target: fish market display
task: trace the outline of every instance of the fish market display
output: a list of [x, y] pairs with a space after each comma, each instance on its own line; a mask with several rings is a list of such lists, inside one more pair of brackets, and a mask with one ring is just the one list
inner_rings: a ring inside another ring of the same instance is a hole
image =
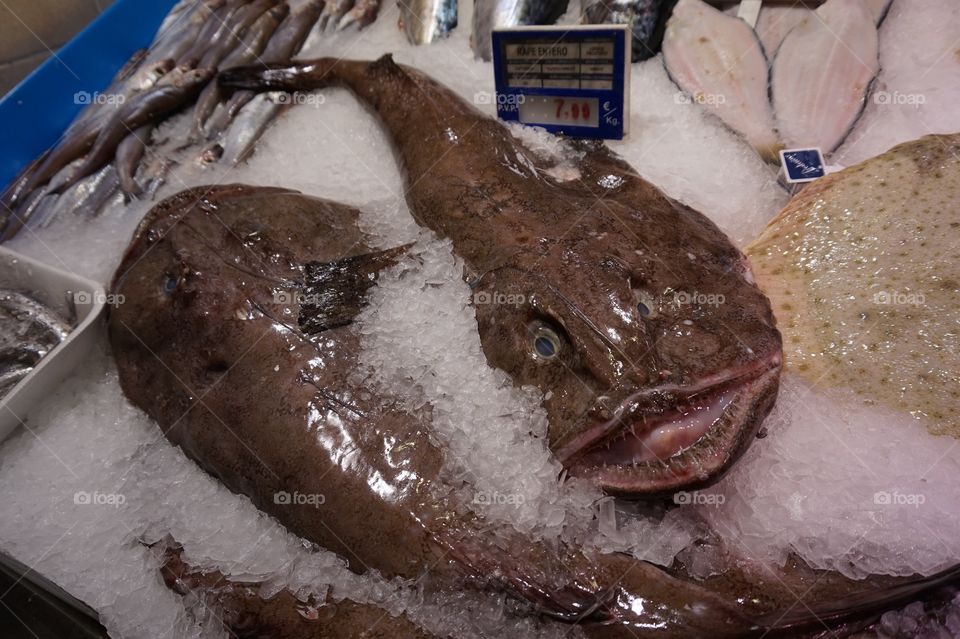
[[[342, 28], [355, 23], [361, 28], [374, 21], [380, 2], [369, 0], [331, 3], [315, 0], [299, 3], [295, 11], [281, 0], [200, 0], [180, 3], [162, 24], [151, 50], [137, 52], [102, 94], [110, 98], [89, 103], [57, 144], [27, 167], [4, 191], [0, 236], [4, 241], [16, 235], [25, 224], [43, 225], [67, 212], [96, 215], [118, 190], [127, 198], [150, 197], [163, 182], [170, 167], [184, 159], [192, 143], [200, 145], [210, 140], [227, 141], [233, 150], [227, 158], [236, 163], [248, 157], [258, 136], [282, 109], [253, 108], [235, 127], [230, 126], [254, 95], [240, 91], [226, 104], [216, 84], [210, 82], [218, 66], [286, 61], [300, 49], [314, 24], [322, 17], [330, 21], [331, 13], [322, 14], [324, 7], [338, 12], [333, 21]], [[153, 134], [163, 121], [194, 103], [194, 125], [187, 144], [154, 138]]]
[[756, 34], [743, 20], [727, 15], [699, 0], [679, 0], [667, 25], [663, 46], [663, 59], [668, 72], [681, 89], [697, 102], [718, 116], [723, 122], [736, 131], [767, 161], [777, 161], [777, 153], [782, 146], [777, 135], [773, 112], [768, 96], [768, 65], [760, 42]]
[[44, 356], [66, 338], [72, 328], [69, 323], [28, 295], [16, 291], [0, 290], [0, 400], [4, 397], [16, 384], [30, 373]]
[[632, 37], [632, 58], [634, 62], [648, 59], [659, 53], [664, 34], [665, 25], [676, 0], [587, 0], [582, 3], [582, 22], [586, 24], [626, 24], [630, 26]]
[[466, 278], [477, 295], [511, 295], [524, 302], [511, 306], [476, 304], [483, 349], [491, 365], [506, 371], [518, 385], [534, 385], [546, 394], [550, 444], [567, 469], [615, 492], [641, 494], [709, 483], [719, 477], [747, 447], [775, 398], [780, 361], [780, 342], [767, 302], [751, 282], [745, 259], [716, 226], [694, 210], [670, 200], [601, 145], [585, 145], [579, 180], [564, 182], [551, 178], [501, 124], [485, 116], [443, 86], [387, 56], [373, 63], [325, 59], [271, 68], [253, 67], [222, 72], [220, 84], [244, 89], [295, 90], [342, 84], [375, 107], [398, 151], [407, 176], [409, 207], [420, 224], [451, 240], [467, 267]]
[[921, 418], [933, 432], [959, 437], [960, 341], [956, 328], [960, 322], [960, 279], [955, 254], [960, 236], [960, 217], [957, 206], [960, 189], [960, 136], [930, 136], [898, 146], [884, 154], [808, 185], [748, 249], [758, 281], [771, 298], [785, 337], [787, 364], [815, 382], [852, 388], [867, 402], [879, 402]]
[[415, 45], [428, 44], [437, 40], [447, 37], [452, 29], [456, 28], [458, 24], [458, 5], [457, 0], [398, 0], [400, 11], [399, 25], [406, 35], [409, 42]]
[[[511, 592], [539, 612], [562, 621], [637, 626], [660, 622], [670, 629], [685, 627], [745, 633], [754, 623], [730, 603], [692, 583], [674, 580], [653, 566], [626, 556], [581, 551], [561, 543], [543, 544], [465, 510], [439, 476], [443, 452], [431, 443], [424, 415], [406, 413], [395, 398], [374, 396], [352, 372], [356, 367], [358, 334], [351, 324], [378, 272], [394, 263], [402, 250], [370, 252], [355, 224], [357, 210], [280, 189], [233, 185], [192, 189], [159, 203], [142, 223], [117, 273], [114, 291], [128, 300], [110, 316], [110, 335], [124, 393], [159, 423], [166, 436], [231, 489], [249, 496], [255, 504], [304, 537], [342, 555], [356, 572], [376, 570], [386, 577], [419, 578], [427, 589], [480, 587]], [[649, 608], [621, 604], [637, 598], [659, 602]], [[696, 609], [683, 610], [682, 600], [698, 601]], [[277, 495], [302, 495], [304, 500], [284, 499]]]
[[789, 33], [779, 48], [772, 65], [771, 92], [779, 134], [788, 148], [820, 148], [823, 153], [829, 153], [838, 147], [847, 135], [862, 112], [868, 92], [879, 69], [878, 35], [874, 15], [861, 0], [829, 0]]
[[553, 24], [566, 12], [568, 0], [489, 0], [475, 3], [472, 25], [471, 43], [476, 56], [486, 61], [492, 60], [492, 44], [491, 35], [494, 29], [506, 27]]

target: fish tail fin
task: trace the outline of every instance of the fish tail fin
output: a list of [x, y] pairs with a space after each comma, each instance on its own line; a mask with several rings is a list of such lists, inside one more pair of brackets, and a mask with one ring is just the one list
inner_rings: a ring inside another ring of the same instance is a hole
[[763, 618], [757, 619], [758, 624], [769, 631], [769, 637], [788, 635], [804, 629], [831, 627], [856, 619], [877, 618], [885, 612], [905, 606], [948, 586], [960, 584], [960, 563], [928, 577], [922, 577], [890, 587], [871, 592], [858, 593], [838, 600], [825, 607], [811, 608], [801, 605], [784, 613], [773, 613]]
[[324, 58], [319, 60], [262, 65], [243, 66], [224, 70], [218, 75], [218, 82], [221, 87], [232, 89], [242, 89], [259, 92], [272, 91], [301, 91], [319, 89], [338, 83], [338, 74], [335, 68], [339, 62], [333, 58]]

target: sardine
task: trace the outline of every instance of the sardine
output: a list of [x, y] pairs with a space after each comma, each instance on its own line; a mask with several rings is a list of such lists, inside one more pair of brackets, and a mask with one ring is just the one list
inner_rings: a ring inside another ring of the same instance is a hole
[[15, 385], [33, 370], [42, 358], [67, 337], [71, 329], [70, 323], [29, 295], [11, 290], [0, 290], [0, 398], [4, 397]]
[[677, 0], [584, 0], [582, 7], [582, 22], [586, 24], [629, 24], [632, 36], [632, 58], [634, 62], [648, 59], [660, 52], [666, 23]]
[[140, 195], [142, 190], [135, 180], [136, 171], [149, 143], [150, 138], [156, 125], [147, 124], [130, 133], [117, 147], [115, 162], [120, 187], [127, 197], [134, 198]]
[[439, 39], [446, 38], [458, 23], [458, 7], [457, 0], [398, 0], [400, 11], [399, 25], [404, 31], [409, 42], [416, 45], [427, 44]]
[[719, 117], [725, 124], [738, 133], [767, 161], [778, 162], [778, 150], [783, 147], [778, 138], [768, 94], [768, 65], [757, 35], [743, 20], [727, 15], [699, 0], [679, 0], [667, 25], [663, 45], [664, 64], [671, 78], [691, 99]]
[[[289, 14], [289, 6], [284, 2], [271, 8], [260, 16], [246, 31], [241, 40], [225, 59], [224, 64], [230, 66], [250, 64], [262, 60], [258, 57], [264, 50], [268, 42], [280, 24]], [[201, 92], [194, 109], [191, 138], [196, 142], [208, 137], [204, 134], [204, 125], [223, 97], [216, 82], [209, 82]]]
[[375, 21], [380, 9], [381, 0], [356, 0], [356, 2], [350, 10], [339, 19], [337, 26], [337, 30], [343, 30], [355, 24], [358, 29], [362, 29]]
[[281, 0], [255, 0], [238, 8], [232, 16], [227, 20], [213, 37], [212, 41], [207, 44], [197, 66], [204, 68], [217, 68], [224, 59], [238, 46], [242, 46], [241, 42], [248, 29], [266, 12], [277, 4]]
[[829, 0], [789, 33], [781, 45], [772, 64], [771, 91], [777, 125], [782, 140], [790, 148], [819, 147], [823, 153], [830, 153], [840, 145], [860, 116], [874, 79], [879, 70], [878, 34], [873, 15], [861, 0]]
[[565, 13], [569, 0], [488, 0], [484, 2], [475, 2], [472, 24], [471, 41], [475, 56], [489, 62], [492, 58], [492, 32], [495, 28], [532, 25], [544, 25], [553, 24]]
[[224, 136], [222, 158], [233, 166], [246, 160], [255, 149], [255, 145], [269, 125], [278, 114], [290, 106], [289, 102], [282, 93], [277, 95], [263, 94], [255, 97], [241, 110]]
[[187, 70], [177, 68], [168, 74], [151, 90], [143, 93], [124, 105], [99, 133], [95, 142], [83, 162], [73, 173], [71, 178], [51, 192], [61, 192], [79, 180], [98, 170], [112, 160], [117, 146], [134, 130], [146, 124], [158, 122], [191, 102], [213, 75], [213, 70], [200, 68]]

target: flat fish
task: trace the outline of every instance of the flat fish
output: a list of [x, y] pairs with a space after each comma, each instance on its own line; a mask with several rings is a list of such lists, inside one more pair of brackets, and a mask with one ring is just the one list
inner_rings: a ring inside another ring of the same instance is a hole
[[960, 134], [930, 136], [899, 145], [884, 154], [811, 183], [799, 193], [747, 249], [757, 280], [772, 300], [784, 336], [787, 366], [819, 384], [852, 389], [868, 403], [879, 403], [922, 419], [932, 433], [960, 437], [960, 332], [960, 274], [955, 250], [960, 243]]
[[830, 153], [840, 145], [860, 116], [873, 81], [879, 70], [878, 35], [874, 16], [861, 0], [829, 0], [789, 33], [779, 48], [772, 65], [771, 92], [778, 130], [783, 141], [790, 148], [819, 147], [823, 153]]
[[768, 64], [756, 33], [741, 19], [729, 16], [699, 0], [679, 0], [667, 25], [663, 45], [664, 64], [671, 78], [695, 102], [705, 107], [742, 136], [766, 161], [777, 162], [780, 144], [768, 95]]
[[802, 6], [792, 7], [765, 6], [761, 9], [755, 30], [761, 40], [767, 59], [772, 60], [787, 34], [804, 20], [812, 15], [813, 10]]
[[475, 56], [489, 62], [492, 58], [492, 32], [495, 28], [521, 26], [554, 24], [566, 11], [569, 0], [487, 0], [474, 3], [474, 10], [472, 22], [471, 43]]
[[447, 37], [458, 24], [458, 0], [398, 0], [400, 11], [399, 25], [404, 32], [409, 42], [415, 45], [427, 44]]
[[660, 52], [666, 23], [677, 0], [589, 0], [582, 3], [582, 23], [587, 24], [626, 24], [630, 26], [632, 37], [632, 58], [634, 62], [648, 59]]
[[17, 291], [7, 290], [0, 290], [0, 399], [7, 395], [9, 391], [35, 368], [39, 361], [68, 336], [71, 326], [69, 322], [31, 296]]

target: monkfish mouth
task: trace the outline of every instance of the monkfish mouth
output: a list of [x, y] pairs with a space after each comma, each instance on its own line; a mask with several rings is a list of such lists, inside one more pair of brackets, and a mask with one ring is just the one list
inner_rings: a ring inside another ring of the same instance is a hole
[[666, 496], [679, 490], [702, 488], [718, 480], [747, 449], [773, 405], [777, 394], [782, 357], [780, 351], [748, 365], [731, 369], [688, 386], [667, 385], [638, 391], [626, 396], [608, 420], [587, 422], [582, 432], [555, 452], [570, 475], [591, 480], [608, 493], [626, 497], [649, 497]]

